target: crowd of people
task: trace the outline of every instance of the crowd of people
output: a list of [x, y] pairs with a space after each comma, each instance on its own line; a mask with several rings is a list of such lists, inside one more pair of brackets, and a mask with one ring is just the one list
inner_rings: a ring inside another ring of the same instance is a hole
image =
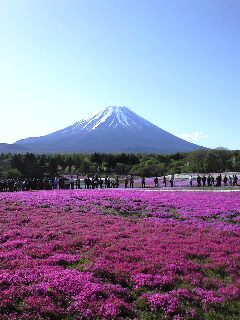
[[106, 188], [119, 188], [119, 178], [114, 179], [107, 176], [103, 179], [103, 178], [96, 175], [92, 177], [88, 176], [83, 179], [77, 176], [75, 179], [73, 176], [69, 177], [55, 177], [51, 178], [51, 177], [36, 178], [14, 179], [0, 179], [0, 192], [4, 192], [11, 191], [9, 192], [18, 191], [41, 190], [64, 189], [80, 189], [85, 188], [83, 189]]
[[[0, 179], [0, 192], [26, 191], [33, 190], [41, 190], [64, 189], [84, 189], [107, 188], [117, 188], [121, 186], [125, 188], [130, 188], [139, 187], [146, 188], [146, 181], [146, 177], [141, 177], [141, 184], [135, 183], [133, 175], [127, 176], [124, 178], [120, 186], [120, 181], [119, 177], [113, 178], [106, 176], [103, 178], [95, 175], [91, 177], [87, 176], [81, 179], [79, 176], [73, 177], [52, 177], [16, 179]], [[227, 176], [220, 174], [215, 177], [211, 174], [194, 177], [190, 174], [189, 179], [189, 187], [205, 187], [238, 186], [238, 178], [236, 174]], [[174, 174], [170, 176], [156, 177], [153, 178], [153, 185], [155, 188], [164, 187], [176, 187]]]
[[[160, 181], [159, 177], [156, 176], [153, 181], [154, 183], [154, 185], [156, 188], [160, 186]], [[171, 175], [168, 181], [170, 185], [170, 187], [174, 187], [174, 175]], [[164, 187], [167, 187], [167, 179], [165, 175], [164, 174], [162, 181]], [[142, 184], [142, 187], [146, 187], [145, 186], [145, 178], [141, 178], [144, 179], [144, 186]]]
[[[197, 187], [212, 187], [216, 186], [217, 187], [221, 187], [222, 185], [226, 187], [227, 186], [238, 186], [238, 178], [236, 174], [232, 176], [228, 176], [226, 175], [222, 176], [222, 174], [220, 174], [216, 177], [215, 177], [212, 175], [207, 175], [209, 176], [204, 175], [202, 176], [198, 175], [196, 179], [197, 183]], [[189, 178], [189, 186], [192, 187], [193, 185], [193, 178], [192, 174]]]

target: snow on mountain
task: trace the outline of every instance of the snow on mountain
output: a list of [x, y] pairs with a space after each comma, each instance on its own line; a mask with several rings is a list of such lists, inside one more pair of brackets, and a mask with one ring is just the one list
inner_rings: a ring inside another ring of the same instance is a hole
[[158, 127], [135, 113], [126, 107], [111, 106], [106, 108], [95, 114], [79, 121], [63, 129], [41, 137], [35, 137], [19, 140], [15, 144], [24, 146], [33, 152], [42, 153], [86, 152], [129, 152], [162, 153], [187, 152], [199, 149], [200, 147], [181, 139]]
[[89, 132], [96, 129], [101, 126], [112, 127], [112, 128], [123, 127], [141, 128], [145, 125], [152, 125], [151, 123], [136, 114], [126, 107], [111, 106], [104, 109], [97, 113], [85, 119], [81, 120], [70, 126], [60, 131], [63, 134], [68, 134], [75, 133], [78, 131], [87, 131]]

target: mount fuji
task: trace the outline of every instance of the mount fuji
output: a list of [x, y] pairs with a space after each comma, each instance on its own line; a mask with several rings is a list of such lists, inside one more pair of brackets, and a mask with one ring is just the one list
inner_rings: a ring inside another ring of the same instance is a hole
[[35, 153], [89, 153], [95, 152], [110, 153], [124, 152], [131, 153], [166, 153], [188, 152], [203, 148], [181, 139], [156, 126], [135, 113], [126, 107], [108, 107], [94, 115], [79, 121], [63, 129], [44, 136], [36, 137], [32, 137], [16, 141], [13, 145]]

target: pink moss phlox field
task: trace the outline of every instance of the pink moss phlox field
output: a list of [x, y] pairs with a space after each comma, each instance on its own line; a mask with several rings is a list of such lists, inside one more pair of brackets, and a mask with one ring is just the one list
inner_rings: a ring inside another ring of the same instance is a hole
[[239, 273], [240, 261], [240, 222], [240, 194], [236, 192], [159, 192], [120, 190], [68, 190], [34, 192], [0, 193], [0, 319], [176, 319], [239, 319], [240, 281]]

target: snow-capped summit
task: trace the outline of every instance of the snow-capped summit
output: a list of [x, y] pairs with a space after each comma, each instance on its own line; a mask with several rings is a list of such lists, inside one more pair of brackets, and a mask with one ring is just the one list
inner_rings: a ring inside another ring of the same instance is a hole
[[103, 126], [108, 127], [114, 128], [121, 127], [130, 127], [141, 128], [145, 125], [152, 125], [151, 123], [136, 114], [128, 108], [126, 107], [110, 106], [91, 116], [81, 120], [68, 127], [61, 132], [68, 133], [85, 130], [89, 132]]
[[137, 125], [135, 124], [133, 120], [134, 114], [131, 110], [126, 107], [123, 107], [111, 106], [102, 110], [98, 113], [86, 119], [87, 123], [87, 126], [91, 126], [91, 124], [94, 124], [92, 128], [90, 129], [92, 130], [96, 129], [99, 125], [106, 123], [109, 127], [116, 127], [120, 125], [125, 126]]
[[87, 152], [104, 152], [108, 153], [113, 152], [165, 153], [184, 152], [191, 151], [201, 148], [196, 145], [183, 140], [156, 126], [135, 113], [125, 106], [110, 106], [91, 116], [76, 122], [72, 125], [60, 130], [44, 136], [24, 139], [14, 143], [23, 146], [32, 152], [42, 153]]

